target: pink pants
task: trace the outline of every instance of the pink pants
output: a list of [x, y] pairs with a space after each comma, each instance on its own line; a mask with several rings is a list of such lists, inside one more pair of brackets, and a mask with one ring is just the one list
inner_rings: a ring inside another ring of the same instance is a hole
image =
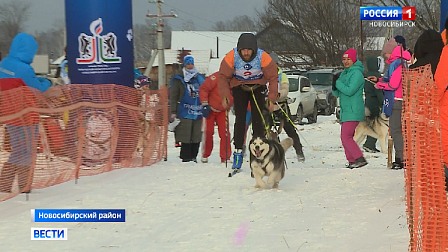
[[355, 131], [356, 128], [359, 123], [358, 121], [346, 121], [348, 122], [343, 122], [341, 126], [341, 138], [342, 144], [344, 148], [346, 157], [349, 162], [354, 162], [359, 158], [363, 156], [363, 154], [356, 142], [353, 139]]

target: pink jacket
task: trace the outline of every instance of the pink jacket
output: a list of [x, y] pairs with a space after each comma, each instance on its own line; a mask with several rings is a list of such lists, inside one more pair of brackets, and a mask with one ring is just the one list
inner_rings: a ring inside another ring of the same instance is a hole
[[[380, 78], [378, 84], [377, 82], [377, 87], [378, 89], [389, 90], [395, 90], [395, 98], [403, 99], [402, 80], [402, 65], [400, 64], [393, 72], [388, 83], [386, 82], [382, 82], [382, 78]], [[386, 63], [390, 64], [401, 57], [401, 53], [403, 56], [403, 60], [408, 62], [411, 58], [411, 56], [409, 52], [404, 50], [405, 51], [400, 52], [400, 46], [396, 46], [388, 60], [386, 60]]]

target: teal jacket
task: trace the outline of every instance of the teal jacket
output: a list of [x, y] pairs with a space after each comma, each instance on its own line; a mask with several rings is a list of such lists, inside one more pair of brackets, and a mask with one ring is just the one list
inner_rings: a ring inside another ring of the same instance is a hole
[[332, 91], [335, 96], [339, 97], [340, 109], [340, 122], [353, 121], [363, 121], [365, 116], [364, 100], [363, 97], [364, 84], [365, 80], [363, 75], [364, 69], [363, 65], [358, 59], [352, 66], [344, 70], [336, 82], [336, 86], [337, 90]]

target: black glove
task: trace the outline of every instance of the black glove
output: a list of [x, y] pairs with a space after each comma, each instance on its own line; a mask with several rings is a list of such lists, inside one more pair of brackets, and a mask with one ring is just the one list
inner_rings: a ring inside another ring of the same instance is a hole
[[336, 86], [336, 82], [340, 75], [340, 73], [337, 74], [333, 76], [332, 86], [332, 90], [335, 90], [333, 91], [337, 90]]

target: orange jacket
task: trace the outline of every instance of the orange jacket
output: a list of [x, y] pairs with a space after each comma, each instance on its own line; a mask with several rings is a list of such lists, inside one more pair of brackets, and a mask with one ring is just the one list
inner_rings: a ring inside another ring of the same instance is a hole
[[[204, 82], [202, 84], [199, 89], [199, 97], [202, 104], [203, 105], [209, 104], [208, 105], [217, 112], [220, 112], [225, 110], [225, 109], [222, 104], [222, 99], [218, 89], [218, 72], [215, 72], [206, 78]], [[233, 103], [233, 96], [230, 95], [230, 97], [228, 97], [229, 101], [229, 105], [230, 107]]]
[[443, 49], [440, 58], [439, 62], [437, 66], [436, 72], [434, 76], [437, 86], [439, 102], [439, 108], [441, 128], [442, 142], [442, 149], [444, 164], [448, 166], [448, 92], [446, 91], [448, 84], [448, 44]]
[[234, 77], [235, 68], [234, 63], [234, 59], [235, 55], [234, 50], [231, 50], [224, 58], [221, 63], [219, 71], [219, 81], [218, 85], [220, 94], [223, 98], [227, 98], [231, 96], [230, 88], [238, 86], [244, 84], [254, 84], [265, 85], [268, 81], [270, 84], [271, 90], [269, 90], [268, 99], [273, 103], [277, 100], [278, 86], [278, 79], [277, 66], [276, 64], [269, 55], [264, 50], [261, 57], [261, 67], [263, 74], [263, 78], [258, 80], [251, 80], [245, 81], [239, 80]]
[[437, 86], [440, 106], [448, 106], [448, 92], [446, 92], [446, 90], [448, 86], [448, 45], [446, 45], [443, 49], [440, 58], [439, 62], [437, 66], [436, 72], [434, 76]]

